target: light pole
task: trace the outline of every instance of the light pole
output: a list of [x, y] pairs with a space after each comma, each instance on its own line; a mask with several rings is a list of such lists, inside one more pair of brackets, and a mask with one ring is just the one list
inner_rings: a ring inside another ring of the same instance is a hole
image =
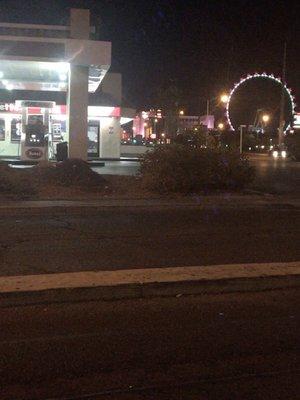
[[153, 123], [154, 127], [154, 132], [153, 132], [155, 136], [156, 140], [157, 139], [156, 134], [157, 136], [157, 125], [158, 119], [156, 118], [155, 117], [153, 122], [155, 123]]
[[[229, 97], [227, 94], [223, 93], [222, 95], [215, 97], [206, 99], [206, 122], [207, 126], [206, 133], [206, 138], [205, 142], [207, 147], [209, 131], [208, 125], [209, 126], [210, 105], [211, 101], [212, 101], [216, 103], [214, 105], [219, 106], [221, 101], [224, 105], [228, 102], [229, 98]], [[224, 124], [222, 128], [218, 128], [222, 130], [224, 128]], [[217, 99], [219, 99], [219, 102], [217, 102]]]
[[240, 125], [240, 154], [242, 154], [243, 148], [242, 149], [243, 145], [243, 128], [246, 128], [246, 125]]
[[279, 147], [283, 147], [282, 146], [284, 139], [284, 127], [285, 123], [284, 118], [284, 109], [285, 101], [284, 94], [285, 88], [284, 90], [285, 85], [286, 71], [286, 62], [287, 48], [287, 44], [285, 41], [284, 48], [283, 60], [282, 77], [282, 82], [283, 82], [281, 94], [280, 105], [280, 117], [279, 122], [278, 137], [278, 141]]
[[[223, 94], [219, 96], [221, 97], [215, 97], [210, 99], [207, 99], [206, 102], [206, 111], [207, 119], [210, 113], [210, 103], [211, 101], [215, 101], [219, 98], [219, 101], [225, 105], [228, 101], [229, 100], [229, 96], [227, 94]], [[219, 105], [218, 102], [217, 105]]]
[[207, 99], [206, 106], [206, 112], [207, 118], [208, 118], [210, 111], [210, 99]]
[[263, 114], [262, 117], [262, 133], [265, 133], [267, 125], [270, 120], [270, 115], [266, 114]]

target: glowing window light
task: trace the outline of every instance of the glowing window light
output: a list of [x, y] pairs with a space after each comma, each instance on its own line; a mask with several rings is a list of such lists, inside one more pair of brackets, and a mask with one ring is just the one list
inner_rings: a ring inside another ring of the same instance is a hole
[[[273, 74], [268, 74], [264, 72], [260, 73], [248, 74], [245, 78], [241, 78], [239, 82], [235, 83], [231, 91], [230, 91], [228, 100], [226, 104], [226, 116], [230, 129], [234, 131], [235, 130], [232, 124], [230, 117], [230, 113], [229, 111], [230, 107], [231, 99], [237, 89], [244, 83], [249, 80], [260, 78], [268, 79], [275, 82], [280, 84], [285, 90], [288, 95], [289, 98], [293, 116], [294, 116], [296, 105], [294, 99], [294, 97], [291, 92], [291, 89], [287, 87], [288, 86], [284, 83], [283, 83], [280, 77], [276, 78]], [[290, 124], [288, 124], [288, 125], [284, 131], [285, 134], [290, 128]]]

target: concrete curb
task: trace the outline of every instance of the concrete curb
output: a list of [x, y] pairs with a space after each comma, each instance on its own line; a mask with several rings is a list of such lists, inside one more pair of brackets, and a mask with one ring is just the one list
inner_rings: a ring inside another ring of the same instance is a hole
[[84, 301], [107, 300], [160, 297], [197, 294], [217, 294], [239, 292], [247, 292], [300, 287], [300, 262], [286, 263], [254, 264], [194, 267], [162, 268], [126, 270], [70, 273], [4, 277], [0, 277], [0, 307], [6, 307], [24, 305], [47, 303], [80, 302]]

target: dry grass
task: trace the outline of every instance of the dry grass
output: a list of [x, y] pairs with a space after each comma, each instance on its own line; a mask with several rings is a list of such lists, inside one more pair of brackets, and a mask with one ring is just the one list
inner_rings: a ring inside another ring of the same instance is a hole
[[39, 189], [38, 198], [46, 200], [47, 199], [84, 200], [93, 200], [109, 198], [116, 199], [146, 199], [152, 197], [159, 197], [156, 195], [143, 189], [139, 178], [131, 176], [102, 175], [105, 180], [106, 184], [102, 187], [90, 189], [81, 187], [72, 186], [66, 187], [53, 184], [40, 184]]
[[101, 175], [96, 173], [89, 168], [84, 167], [78, 170], [71, 168], [68, 164], [66, 168], [57, 168], [51, 163], [42, 163], [36, 167], [24, 169], [11, 168], [4, 164], [0, 164], [0, 199], [5, 200], [24, 200], [22, 199], [51, 200], [81, 200], [111, 198], [146, 198], [153, 197], [153, 194], [143, 190], [140, 183], [140, 179], [133, 176], [123, 176]]

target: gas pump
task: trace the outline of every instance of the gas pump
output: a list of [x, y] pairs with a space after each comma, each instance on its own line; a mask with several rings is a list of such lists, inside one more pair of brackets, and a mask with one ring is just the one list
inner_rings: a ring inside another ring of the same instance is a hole
[[49, 119], [50, 109], [52, 109], [55, 104], [54, 102], [42, 101], [19, 101], [18, 104], [22, 110], [22, 121], [21, 150], [21, 160], [28, 161], [44, 161], [49, 159], [49, 146], [52, 146], [51, 134], [49, 126]]

